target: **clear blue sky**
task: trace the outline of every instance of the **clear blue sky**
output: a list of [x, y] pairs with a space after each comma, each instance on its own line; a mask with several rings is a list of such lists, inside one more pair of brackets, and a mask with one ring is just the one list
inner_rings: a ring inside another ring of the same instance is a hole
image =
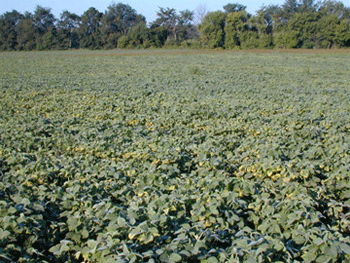
[[[37, 5], [53, 9], [52, 12], [58, 19], [63, 10], [67, 10], [74, 13], [81, 15], [90, 7], [94, 7], [103, 13], [110, 4], [122, 2], [129, 5], [139, 13], [145, 16], [148, 22], [153, 22], [156, 18], [156, 13], [159, 9], [158, 7], [165, 7], [173, 8], [179, 11], [188, 9], [194, 12], [199, 5], [205, 5], [209, 11], [213, 11], [222, 10], [222, 7], [228, 3], [239, 3], [247, 6], [247, 11], [252, 14], [263, 5], [275, 4], [282, 5], [286, 0], [261, 0], [237, 1], [223, 0], [207, 1], [203, 0], [181, 1], [169, 0], [171, 1], [151, 0], [132, 0], [118, 1], [108, 0], [104, 1], [80, 0], [1, 0], [0, 9], [0, 15], [8, 11], [16, 10], [23, 14], [25, 11], [34, 12]], [[350, 7], [350, 0], [344, 0], [343, 2], [345, 6]]]

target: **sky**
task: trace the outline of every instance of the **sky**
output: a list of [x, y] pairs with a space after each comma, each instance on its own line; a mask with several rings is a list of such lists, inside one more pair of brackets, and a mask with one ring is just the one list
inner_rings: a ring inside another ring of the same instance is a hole
[[[199, 0], [185, 1], [171, 0], [167, 1], [161, 0], [119, 0], [115, 1], [111, 0], [100, 1], [84, 0], [1, 0], [0, 9], [0, 15], [10, 11], [15, 10], [21, 13], [25, 13], [27, 11], [33, 13], [35, 10], [37, 5], [47, 8], [51, 8], [52, 12], [56, 18], [60, 18], [62, 11], [67, 10], [78, 15], [82, 15], [87, 10], [91, 7], [94, 7], [101, 12], [105, 12], [110, 4], [122, 2], [129, 5], [139, 13], [145, 16], [148, 23], [153, 22], [156, 18], [156, 14], [160, 7], [167, 8], [173, 8], [177, 11], [187, 10], [194, 11], [200, 6], [206, 6], [207, 11], [212, 11], [223, 10], [223, 6], [229, 3], [239, 3], [246, 6], [249, 13], [253, 14], [264, 5], [266, 6], [271, 4], [282, 5], [286, 0], [257, 0], [241, 1], [219, 0], [211, 1]], [[350, 7], [350, 0], [344, 0], [343, 2], [345, 6]]]

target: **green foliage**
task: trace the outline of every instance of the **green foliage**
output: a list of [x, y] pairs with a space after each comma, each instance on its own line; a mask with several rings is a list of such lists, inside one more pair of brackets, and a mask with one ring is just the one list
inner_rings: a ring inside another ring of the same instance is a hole
[[130, 6], [126, 4], [120, 3], [117, 4], [113, 3], [108, 7], [106, 12], [103, 17], [102, 21], [105, 32], [107, 34], [119, 33], [125, 35], [129, 32], [129, 29], [135, 26], [140, 23], [145, 23], [145, 18], [141, 15], [137, 14], [136, 10], [135, 10]]
[[56, 20], [53, 14], [51, 13], [51, 9], [42, 7], [41, 6], [37, 6], [32, 18], [33, 20], [34, 25], [39, 36], [42, 36], [49, 31], [49, 29], [54, 27], [55, 20]]
[[73, 13], [67, 12], [69, 11], [64, 11], [61, 15], [59, 22], [58, 20], [57, 28], [57, 32], [59, 40], [59, 44], [58, 45], [60, 49], [64, 49], [77, 48], [79, 47], [79, 37], [77, 33], [77, 30], [79, 26], [80, 21], [80, 17], [77, 15]]
[[349, 19], [350, 17], [350, 11], [349, 7], [345, 7], [343, 3], [339, 1], [327, 0], [322, 2], [321, 1], [318, 11], [323, 18], [323, 16], [336, 15], [338, 18], [343, 19]]
[[258, 40], [258, 48], [263, 49], [269, 49], [274, 47], [274, 39], [272, 34], [260, 34]]
[[25, 18], [20, 20], [16, 28], [18, 35], [17, 39], [18, 45], [17, 49], [20, 50], [24, 50], [28, 51], [32, 50], [36, 48], [36, 38], [37, 38], [36, 34], [36, 30], [32, 20], [29, 16]]
[[79, 27], [77, 31], [79, 38], [79, 46], [82, 48], [97, 49], [101, 47], [103, 40], [102, 42], [101, 23], [102, 13], [101, 13], [97, 10], [95, 8], [91, 7], [85, 12], [84, 13], [81, 18], [81, 24]]
[[330, 15], [322, 17], [318, 22], [318, 32], [317, 37], [319, 41], [319, 46], [323, 48], [331, 48], [335, 45], [336, 37], [336, 33], [339, 28], [340, 20], [338, 16], [334, 14], [335, 15]]
[[335, 42], [339, 47], [349, 47], [350, 45], [350, 20], [342, 20], [341, 23], [337, 29], [336, 33]]
[[16, 27], [19, 22], [23, 17], [21, 14], [16, 11], [11, 11], [13, 12], [8, 12], [0, 16], [0, 50], [15, 50], [18, 48], [18, 44], [17, 40], [18, 32], [16, 31]]
[[174, 39], [169, 39], [164, 43], [163, 47], [167, 49], [178, 48], [181, 44], [181, 42]]
[[260, 48], [260, 43], [258, 33], [250, 30], [251, 31], [247, 31], [240, 34], [240, 47], [243, 49], [253, 49]]
[[167, 29], [163, 26], [156, 26], [150, 28], [150, 46], [154, 47], [159, 48], [163, 47], [167, 40], [169, 33]]
[[37, 49], [39, 50], [43, 50], [58, 49], [60, 45], [59, 43], [60, 41], [57, 31], [55, 27], [49, 29], [48, 30], [41, 38], [41, 42], [37, 44]]
[[123, 37], [127, 39], [128, 39], [127, 35], [122, 35], [119, 33], [111, 33], [106, 36], [103, 37], [105, 37], [105, 41], [103, 47], [106, 49], [112, 49], [118, 46], [119, 42], [119, 39]]
[[[243, 11], [239, 11], [241, 12], [233, 12], [228, 14], [226, 19], [225, 30], [225, 48], [230, 49], [238, 47], [242, 46], [241, 45], [242, 40], [243, 42], [242, 35], [244, 34], [250, 29], [248, 23], [247, 23], [249, 18], [247, 12]], [[246, 40], [250, 38], [249, 34], [248, 32], [244, 38]]]
[[202, 42], [200, 40], [196, 39], [189, 39], [191, 40], [186, 40], [181, 43], [181, 47], [188, 49], [200, 49], [204, 48], [202, 46]]
[[130, 40], [128, 36], [120, 36], [118, 39], [118, 48], [127, 48], [129, 45]]
[[225, 12], [229, 14], [229, 13], [245, 11], [245, 10], [247, 7], [238, 3], [230, 3], [226, 5], [222, 8], [226, 11]]
[[142, 22], [141, 22], [130, 29], [129, 33], [127, 35], [129, 39], [129, 46], [132, 48], [145, 48], [149, 47], [148, 45], [150, 37], [149, 31], [146, 25], [146, 23]]
[[[299, 13], [295, 14], [288, 24], [288, 31], [293, 32], [298, 32], [297, 38], [298, 40], [298, 46], [296, 47], [308, 48], [312, 48], [316, 46], [317, 37], [316, 39], [317, 31], [317, 24], [319, 17], [317, 13], [312, 13], [306, 12], [308, 13]], [[292, 35], [289, 36], [292, 37]]]
[[[138, 25], [144, 24], [146, 20], [144, 16], [138, 14], [131, 6], [121, 3], [116, 4], [114, 3], [108, 6], [107, 10], [101, 19], [101, 29], [102, 37], [106, 39], [106, 43], [102, 44], [107, 48], [115, 48], [117, 45], [117, 39], [121, 36], [125, 36], [129, 33], [131, 29], [136, 27], [141, 28]], [[136, 42], [140, 39], [131, 40], [131, 46], [138, 46], [141, 44]]]
[[162, 28], [166, 29], [166, 41], [163, 43], [169, 46], [179, 46], [180, 41], [186, 40], [193, 37], [194, 26], [193, 26], [192, 22], [194, 18], [194, 12], [188, 10], [180, 11], [178, 15], [175, 9], [171, 8], [164, 8], [160, 7], [157, 13], [157, 18], [152, 24], [151, 28]]
[[302, 54], [273, 51], [263, 54], [243, 52], [148, 51], [89, 51], [0, 53], [0, 262], [230, 262], [346, 262], [350, 260], [350, 193], [349, 189], [350, 147], [348, 68], [350, 62], [348, 53]]
[[274, 36], [274, 43], [276, 48], [294, 48], [298, 47], [299, 43], [299, 39], [298, 38], [299, 32], [297, 31], [286, 31], [288, 32], [283, 32], [275, 33]]
[[226, 15], [225, 13], [220, 11], [215, 11], [217, 12], [211, 12], [207, 14], [204, 18], [202, 23], [198, 27], [200, 34], [201, 39], [205, 47], [213, 48], [224, 47], [225, 41], [225, 25]]

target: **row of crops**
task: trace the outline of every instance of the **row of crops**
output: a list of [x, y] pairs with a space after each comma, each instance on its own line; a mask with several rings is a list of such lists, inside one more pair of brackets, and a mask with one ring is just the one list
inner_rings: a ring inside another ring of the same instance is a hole
[[349, 79], [350, 57], [349, 53], [319, 54], [295, 54], [274, 52], [266, 54], [224, 52], [220, 53], [153, 54], [149, 51], [136, 54], [123, 54], [116, 51], [73, 51], [75, 52], [0, 53], [0, 262], [7, 262], [279, 262], [350, 262], [350, 92]]

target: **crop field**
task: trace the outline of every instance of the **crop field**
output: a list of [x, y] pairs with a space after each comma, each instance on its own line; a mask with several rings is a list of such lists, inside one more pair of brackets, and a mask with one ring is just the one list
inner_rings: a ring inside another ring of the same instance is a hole
[[263, 52], [183, 51], [76, 51], [0, 53], [0, 262], [193, 262], [206, 263], [229, 262], [350, 262], [350, 52], [291, 52], [269, 51]]

